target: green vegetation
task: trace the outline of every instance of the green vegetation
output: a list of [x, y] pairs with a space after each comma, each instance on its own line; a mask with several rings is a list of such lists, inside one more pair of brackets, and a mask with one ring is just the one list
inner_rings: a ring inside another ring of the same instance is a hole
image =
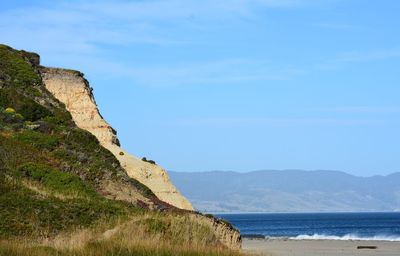
[[40, 149], [54, 150], [59, 144], [60, 142], [58, 138], [56, 136], [38, 132], [28, 130], [17, 133], [15, 133], [13, 137], [18, 141], [28, 144]]
[[157, 163], [153, 160], [147, 159], [146, 157], [142, 157], [142, 159], [141, 160], [145, 162], [147, 162], [151, 164], [155, 164]]
[[32, 61], [32, 54], [22, 51], [16, 51], [5, 45], [0, 45], [0, 78], [4, 83], [9, 84], [14, 87], [31, 87], [37, 85], [41, 83], [41, 79], [39, 75], [35, 72], [30, 61]]
[[[105, 218], [113, 218], [135, 213], [141, 210], [134, 206], [124, 202], [109, 200], [101, 196], [98, 192], [101, 188], [100, 181], [106, 179], [117, 180], [121, 177], [126, 177], [111, 153], [100, 147], [97, 140], [90, 141], [87, 137], [93, 138], [85, 132], [81, 132], [76, 128], [64, 128], [58, 133], [53, 130], [53, 135], [43, 132], [27, 130], [22, 128], [18, 131], [4, 130], [0, 135], [0, 203], [0, 238], [22, 237], [40, 238], [53, 236], [63, 231], [76, 227], [85, 227], [90, 226]], [[148, 189], [136, 181], [130, 181], [137, 186], [138, 192], [145, 191], [149, 194]], [[70, 133], [65, 133], [65, 129], [70, 130]]]
[[[26, 239], [44, 238], [56, 235], [61, 231], [73, 228], [89, 226], [103, 218], [111, 218], [116, 215], [122, 215], [125, 209], [116, 202], [100, 198], [90, 197], [85, 198], [73, 197], [68, 197], [68, 194], [63, 194], [59, 196], [53, 193], [44, 186], [13, 179], [8, 176], [0, 175], [0, 204], [2, 211], [0, 211], [0, 238], [24, 237]], [[61, 186], [62, 191], [68, 188]], [[59, 186], [56, 190], [60, 190]]]
[[[236, 255], [220, 245], [216, 240], [214, 232], [204, 223], [192, 220], [182, 212], [176, 212], [160, 202], [148, 188], [136, 180], [129, 178], [113, 154], [101, 146], [95, 136], [76, 127], [70, 115], [61, 104], [43, 86], [39, 73], [38, 56], [32, 53], [15, 50], [0, 44], [0, 255], [154, 255]], [[167, 211], [163, 213], [152, 212], [148, 210], [149, 205]], [[155, 164], [155, 162], [144, 157], [143, 161]], [[135, 198], [131, 202], [125, 198]], [[108, 231], [111, 235], [105, 235]]]
[[139, 214], [109, 221], [105, 220], [98, 223], [90, 228], [85, 228], [63, 233], [56, 238], [34, 243], [24, 243], [20, 241], [8, 241], [0, 242], [0, 255], [25, 255], [42, 256], [49, 255], [82, 256], [91, 255], [95, 256], [116, 255], [120, 256], [129, 255], [141, 255], [145, 256], [150, 255], [188, 255], [186, 256], [208, 255], [223, 256], [227, 255], [238, 256], [243, 254], [228, 250], [220, 245], [216, 240], [215, 235], [208, 227], [201, 222], [193, 222], [189, 216], [176, 214], [163, 214], [155, 212], [142, 212]]
[[95, 196], [95, 191], [91, 188], [85, 185], [77, 175], [68, 173], [62, 172], [46, 165], [42, 164], [31, 163], [27, 163], [19, 167], [19, 171], [20, 171], [23, 177], [29, 178], [40, 183], [51, 191], [69, 194], [71, 193], [75, 194], [88, 195]]
[[71, 116], [62, 106], [57, 100], [52, 97], [48, 91], [43, 88], [42, 84], [41, 77], [37, 70], [39, 67], [34, 66], [35, 58], [39, 58], [35, 54], [22, 51], [17, 51], [5, 45], [0, 45], [0, 107], [7, 108], [11, 108], [22, 115], [26, 121], [36, 121], [51, 116], [68, 123], [72, 123]]
[[15, 112], [15, 110], [14, 109], [9, 107], [10, 108], [7, 108], [3, 111], [7, 114], [14, 114]]
[[54, 236], [62, 232], [75, 228], [92, 226], [104, 219], [120, 218], [126, 215], [135, 214], [141, 211], [140, 207], [124, 202], [107, 199], [101, 193], [110, 193], [104, 187], [103, 182], [113, 182], [120, 185], [132, 186], [132, 191], [147, 197], [154, 197], [150, 190], [137, 181], [129, 179], [113, 155], [102, 147], [93, 135], [76, 127], [67, 111], [43, 86], [35, 58], [39, 58], [34, 54], [14, 50], [6, 46], [0, 45], [0, 210], [0, 239], [19, 237], [35, 239]]

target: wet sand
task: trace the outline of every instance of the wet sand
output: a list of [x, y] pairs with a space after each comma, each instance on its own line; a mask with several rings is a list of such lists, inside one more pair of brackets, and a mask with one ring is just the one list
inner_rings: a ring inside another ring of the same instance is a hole
[[[243, 240], [242, 247], [245, 252], [250, 252], [256, 255], [281, 256], [357, 256], [361, 255], [372, 256], [400, 256], [400, 242], [378, 241], [356, 241], [320, 240], [279, 240], [257, 239], [252, 239], [244, 238]], [[358, 246], [376, 246], [376, 249], [357, 249]]]

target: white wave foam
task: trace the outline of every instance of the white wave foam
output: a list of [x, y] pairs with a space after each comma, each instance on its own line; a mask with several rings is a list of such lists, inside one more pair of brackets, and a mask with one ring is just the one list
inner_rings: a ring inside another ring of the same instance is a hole
[[353, 234], [348, 234], [343, 236], [323, 235], [319, 234], [316, 234], [312, 235], [299, 235], [295, 237], [290, 237], [287, 239], [296, 240], [344, 240], [349, 240], [370, 241], [400, 241], [400, 236], [390, 236], [380, 235], [369, 237], [363, 237]]

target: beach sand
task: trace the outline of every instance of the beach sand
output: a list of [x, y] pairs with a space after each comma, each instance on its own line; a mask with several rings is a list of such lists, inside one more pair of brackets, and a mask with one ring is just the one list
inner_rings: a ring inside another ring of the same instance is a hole
[[[360, 255], [377, 256], [400, 256], [400, 242], [376, 241], [349, 241], [327, 240], [284, 240], [252, 239], [244, 238], [242, 245], [244, 251], [252, 253], [256, 255], [281, 256], [356, 256]], [[357, 249], [358, 246], [377, 246], [377, 249]]]

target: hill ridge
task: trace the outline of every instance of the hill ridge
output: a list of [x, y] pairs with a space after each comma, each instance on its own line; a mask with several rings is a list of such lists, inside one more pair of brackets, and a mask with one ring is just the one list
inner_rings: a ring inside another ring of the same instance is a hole
[[[375, 176], [365, 177], [352, 175], [341, 171], [325, 171], [321, 170], [313, 171], [297, 170], [279, 171], [270, 170], [266, 171], [256, 171], [243, 173], [218, 171], [219, 172], [178, 172], [170, 171], [171, 178], [178, 187], [192, 202], [195, 208], [208, 212], [321, 212], [344, 211], [398, 211], [400, 207], [400, 173], [395, 173], [384, 176]], [[207, 184], [208, 188], [206, 192], [199, 190]]]

